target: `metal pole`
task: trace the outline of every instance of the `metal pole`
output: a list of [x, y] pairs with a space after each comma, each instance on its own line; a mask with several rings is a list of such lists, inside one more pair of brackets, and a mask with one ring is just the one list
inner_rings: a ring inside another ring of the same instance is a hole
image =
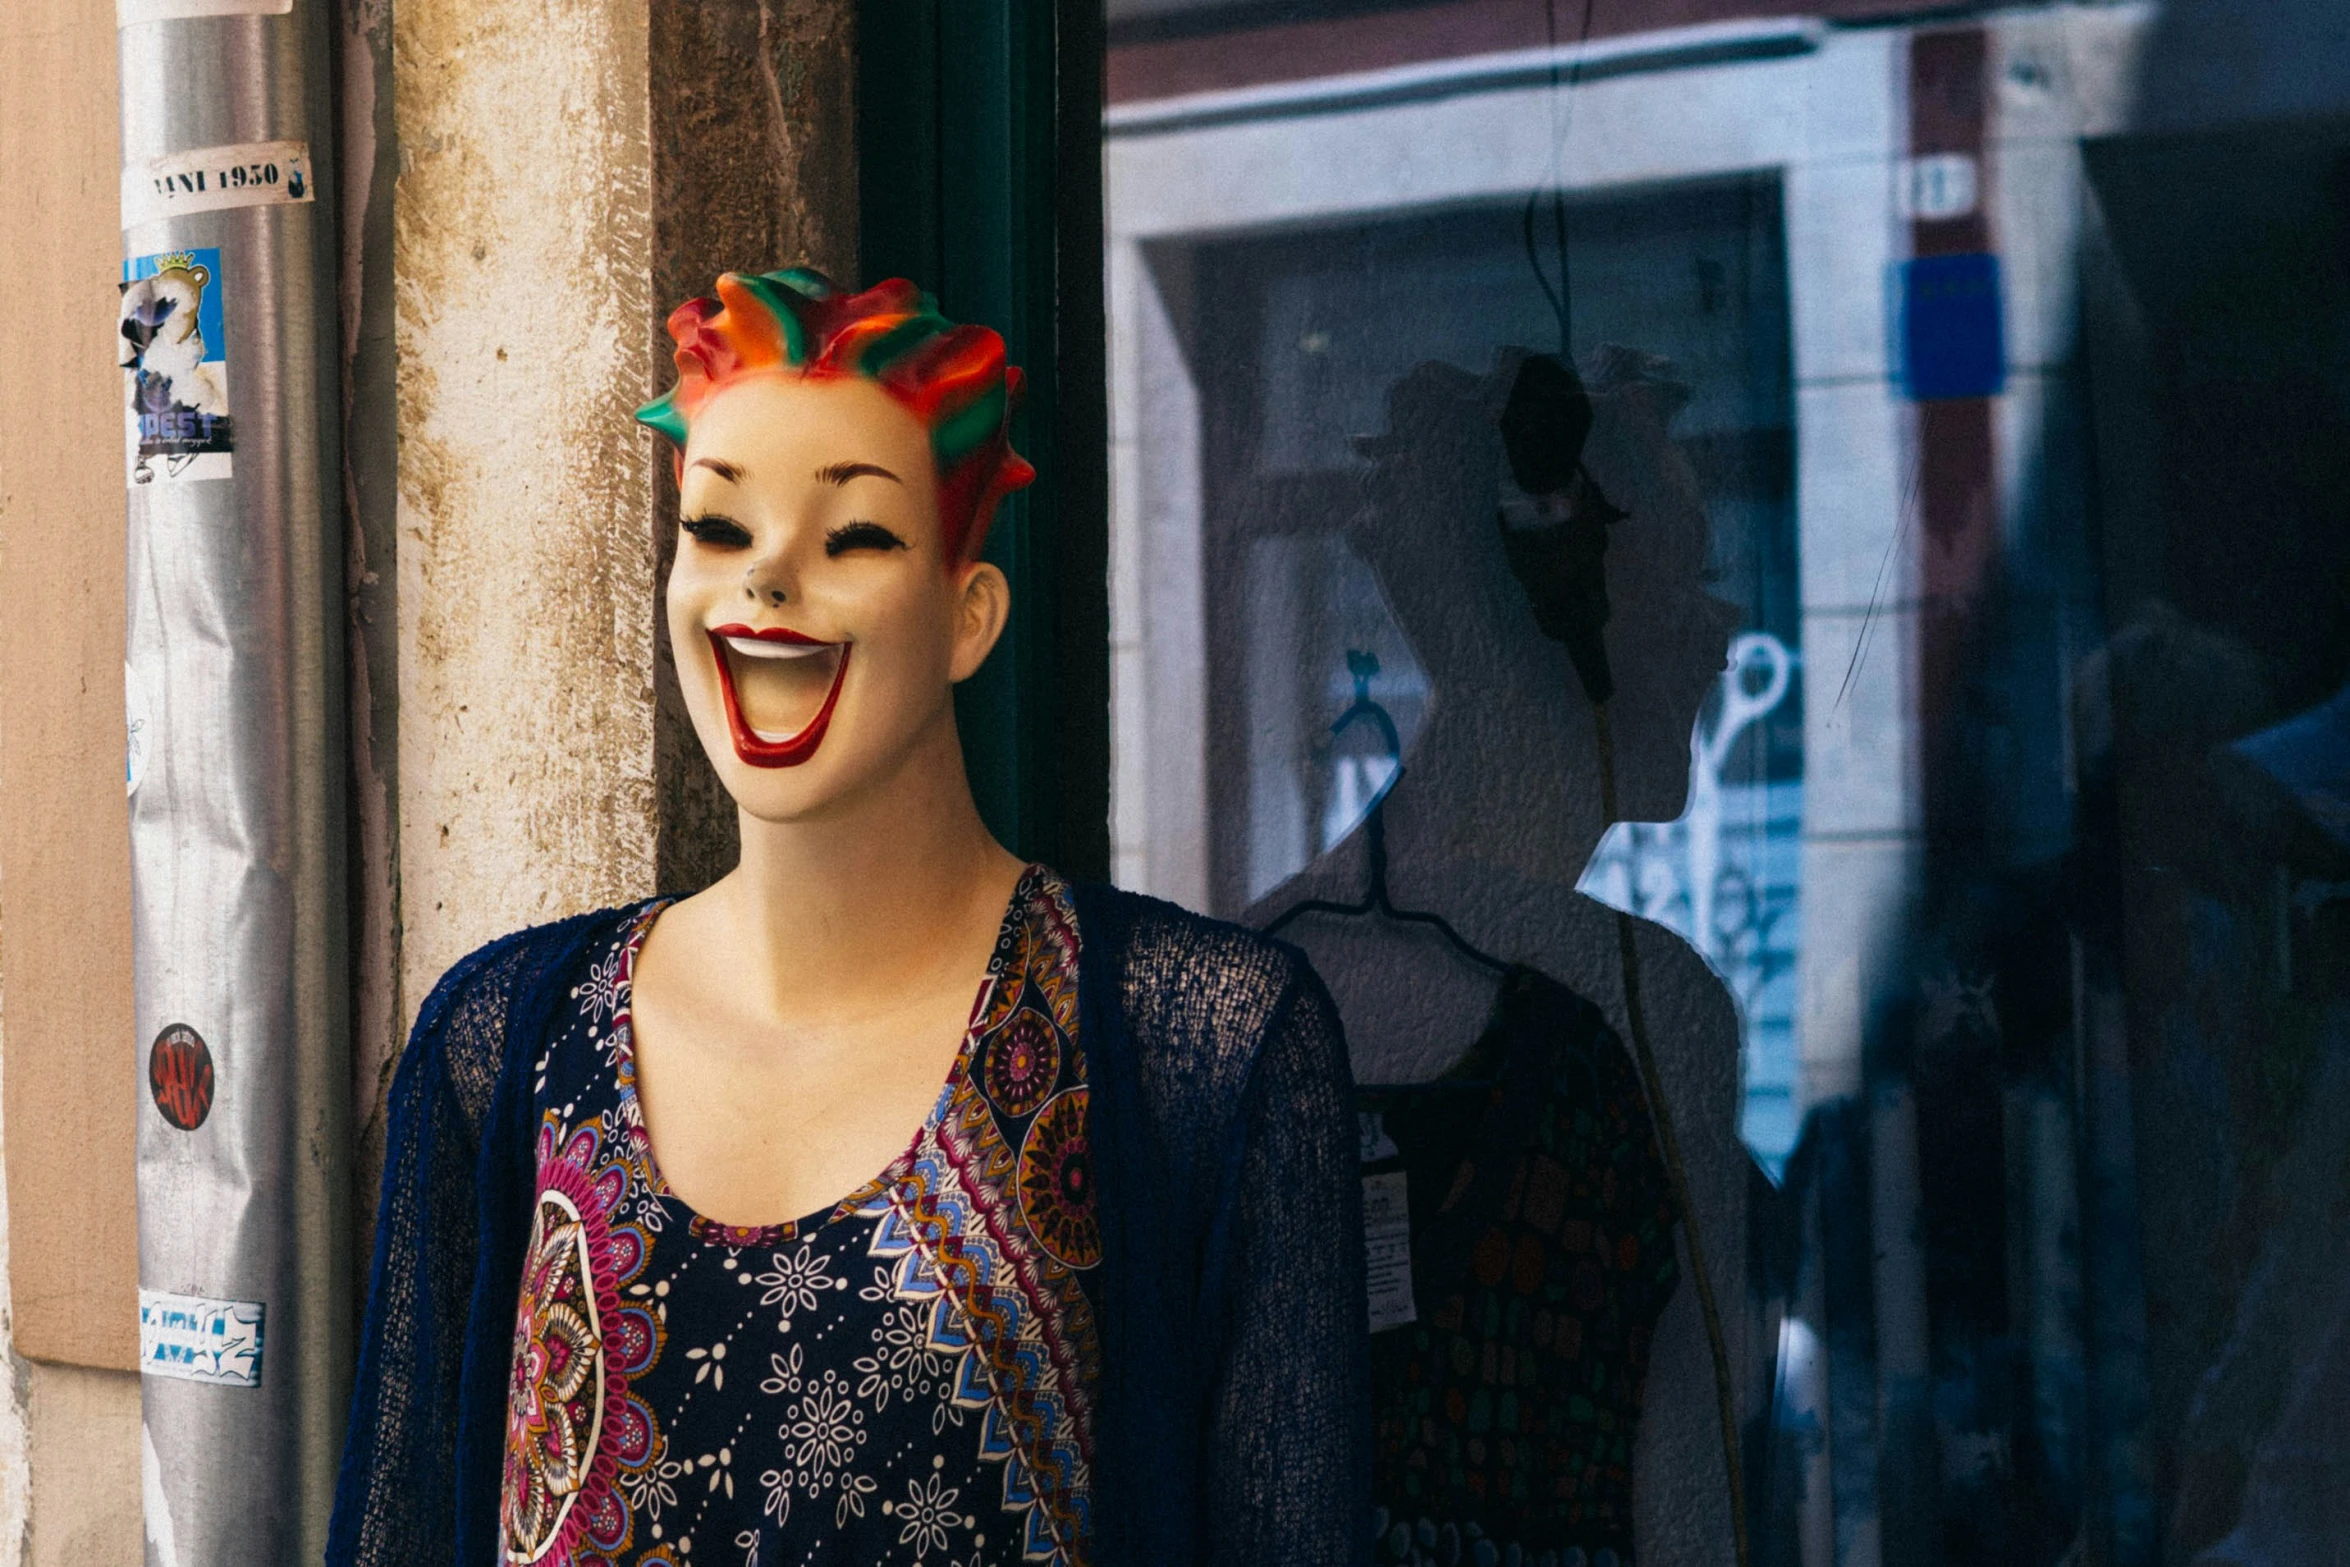
[[326, 0], [119, 0], [124, 173], [122, 337], [128, 527], [130, 802], [138, 1069], [143, 1087], [138, 1141], [146, 1550], [149, 1567], [315, 1562], [322, 1554], [349, 1375], [349, 1275], [346, 1259], [347, 1045], [339, 586], [331, 206], [318, 185], [329, 158]]

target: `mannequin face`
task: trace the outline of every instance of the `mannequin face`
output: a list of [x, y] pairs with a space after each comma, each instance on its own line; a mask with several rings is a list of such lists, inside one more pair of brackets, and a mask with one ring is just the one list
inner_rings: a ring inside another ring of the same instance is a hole
[[701, 743], [738, 804], [756, 818], [781, 822], [822, 815], [882, 783], [952, 722], [951, 686], [977, 670], [1003, 627], [1009, 594], [997, 567], [947, 560], [937, 512], [937, 476], [927, 431], [873, 382], [854, 377], [814, 380], [783, 371], [745, 379], [713, 396], [692, 423], [681, 484], [681, 534], [665, 600], [682, 690]]

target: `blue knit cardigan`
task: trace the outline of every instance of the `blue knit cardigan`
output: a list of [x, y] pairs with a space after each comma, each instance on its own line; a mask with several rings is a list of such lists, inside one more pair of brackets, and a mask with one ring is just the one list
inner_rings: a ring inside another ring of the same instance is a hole
[[[1080, 1036], [1092, 1085], [1088, 1131], [1104, 1243], [1098, 1297], [1103, 1351], [1093, 1478], [1094, 1561], [1105, 1567], [1170, 1567], [1190, 1563], [1339, 1567], [1367, 1556], [1369, 1441], [1367, 1344], [1356, 1137], [1344, 1043], [1326, 991], [1295, 949], [1165, 904], [1103, 887], [1079, 887]], [[393, 1085], [369, 1299], [327, 1558], [334, 1567], [491, 1567], [497, 1560], [504, 1403], [533, 1176], [530, 1064], [592, 956], [636, 911], [595, 913], [510, 935], [461, 960], [427, 998]]]

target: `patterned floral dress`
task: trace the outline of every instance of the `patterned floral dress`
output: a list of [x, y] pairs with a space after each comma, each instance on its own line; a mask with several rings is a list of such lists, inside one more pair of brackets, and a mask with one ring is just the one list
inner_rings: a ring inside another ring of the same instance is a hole
[[1087, 1158], [1085, 1063], [1077, 1041], [1077, 933], [1065, 886], [1048, 871], [1032, 866], [1007, 910], [966, 1038], [934, 1108], [905, 1151], [877, 1178], [824, 1213], [759, 1229], [707, 1222], [669, 1192], [652, 1157], [634, 1087], [629, 998], [634, 958], [662, 905], [649, 904], [599, 959], [537, 1067], [537, 1198], [520, 1293], [509, 1388], [501, 1512], [505, 1561], [584, 1567], [777, 1567], [798, 1563], [1084, 1564], [1088, 1559], [1090, 1458], [1099, 1348], [1087, 1277], [1101, 1253]]

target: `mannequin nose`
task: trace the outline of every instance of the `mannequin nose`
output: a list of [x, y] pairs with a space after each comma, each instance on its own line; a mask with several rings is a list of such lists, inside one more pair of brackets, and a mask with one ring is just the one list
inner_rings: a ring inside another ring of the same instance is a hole
[[779, 607], [787, 601], [787, 593], [772, 562], [756, 563], [745, 571], [742, 590], [748, 599], [765, 606]]

